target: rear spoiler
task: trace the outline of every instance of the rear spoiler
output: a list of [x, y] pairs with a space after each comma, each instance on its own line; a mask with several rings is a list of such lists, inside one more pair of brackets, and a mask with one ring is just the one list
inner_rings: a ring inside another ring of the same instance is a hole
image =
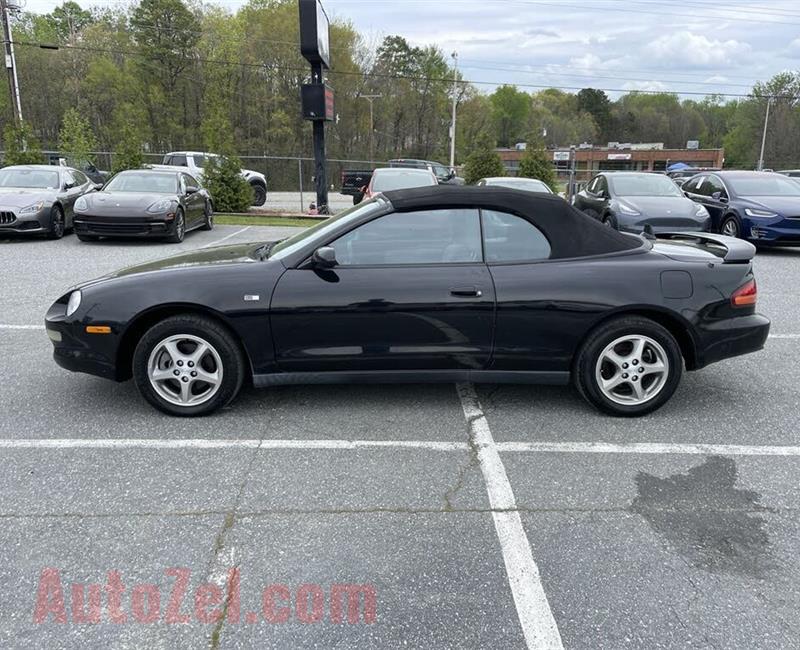
[[656, 235], [657, 239], [690, 243], [709, 249], [722, 258], [724, 263], [740, 263], [749, 261], [756, 255], [756, 246], [744, 240], [723, 235], [704, 232], [663, 232]]

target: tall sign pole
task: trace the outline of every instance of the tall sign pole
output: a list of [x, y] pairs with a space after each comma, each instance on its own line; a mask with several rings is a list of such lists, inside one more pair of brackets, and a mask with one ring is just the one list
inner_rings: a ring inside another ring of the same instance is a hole
[[303, 118], [312, 121], [313, 146], [315, 165], [315, 185], [317, 201], [317, 208], [320, 214], [329, 214], [325, 141], [325, 122], [334, 120], [334, 98], [333, 89], [326, 85], [324, 79], [324, 70], [330, 68], [330, 50], [329, 21], [320, 0], [299, 0], [299, 9], [301, 53], [311, 66], [311, 83], [301, 86], [301, 99]]
[[767, 98], [767, 104], [761, 143], [759, 159], [757, 165], [757, 171], [763, 171], [764, 165], [764, 159], [765, 147], [767, 132], [771, 102], [773, 101], [771, 96]]
[[9, 10], [9, 6], [7, 0], [0, 0], [0, 20], [2, 27], [4, 63], [7, 71], [10, 96], [11, 100], [11, 107], [15, 122], [19, 125], [22, 121], [22, 115], [18, 81], [15, 57], [11, 33]]
[[452, 170], [455, 165], [455, 151], [456, 129], [457, 94], [458, 86], [458, 79], [457, 75], [458, 71], [458, 57], [457, 52], [454, 51], [451, 55], [454, 61], [453, 95], [452, 100], [452, 111], [450, 147], [450, 166]]

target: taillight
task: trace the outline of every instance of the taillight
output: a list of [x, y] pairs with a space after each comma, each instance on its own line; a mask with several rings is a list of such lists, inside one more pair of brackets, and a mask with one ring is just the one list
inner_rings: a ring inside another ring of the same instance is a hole
[[757, 296], [757, 287], [755, 279], [751, 279], [731, 294], [731, 303], [733, 307], [742, 307], [756, 304]]

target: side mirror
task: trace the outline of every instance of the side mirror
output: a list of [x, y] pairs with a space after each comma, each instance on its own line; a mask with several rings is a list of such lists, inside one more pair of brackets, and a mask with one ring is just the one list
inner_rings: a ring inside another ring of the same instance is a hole
[[334, 268], [337, 264], [336, 256], [334, 248], [326, 246], [318, 249], [313, 253], [312, 260], [315, 266], [322, 268]]
[[92, 189], [95, 191], [100, 191], [103, 187], [103, 183], [95, 183], [92, 185]]
[[448, 177], [448, 179], [452, 179], [456, 177], [456, 170], [451, 168]]
[[189, 195], [193, 194], [199, 191], [199, 187], [195, 186], [186, 186], [186, 194]]
[[713, 193], [712, 192], [711, 198], [716, 201], [723, 203], [727, 203], [728, 200], [726, 196], [725, 197], [721, 191], [717, 191]]
[[68, 190], [73, 189], [76, 185], [75, 183], [65, 182], [63, 188], [64, 186], [64, 190]]

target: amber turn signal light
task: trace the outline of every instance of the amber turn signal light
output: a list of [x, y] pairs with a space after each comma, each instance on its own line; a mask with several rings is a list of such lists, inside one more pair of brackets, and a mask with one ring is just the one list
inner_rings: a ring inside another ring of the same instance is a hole
[[111, 334], [111, 326], [86, 326], [85, 330], [89, 334]]

